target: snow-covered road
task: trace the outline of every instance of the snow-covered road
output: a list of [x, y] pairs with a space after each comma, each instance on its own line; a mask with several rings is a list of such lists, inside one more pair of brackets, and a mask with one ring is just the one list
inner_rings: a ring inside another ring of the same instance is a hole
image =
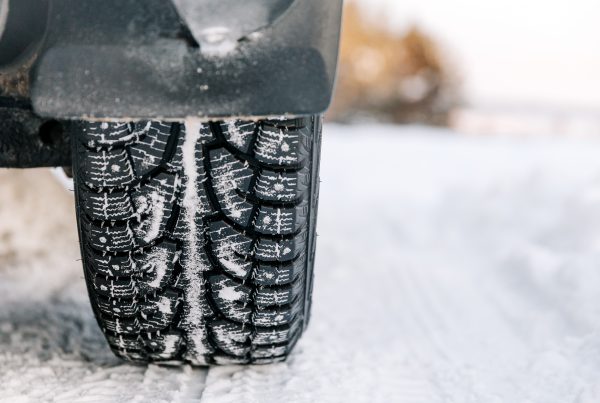
[[597, 403], [600, 395], [600, 139], [535, 138], [470, 138], [432, 129], [361, 126], [325, 126], [315, 290], [311, 325], [288, 362], [269, 366], [200, 369], [129, 366], [112, 357], [93, 318], [88, 303], [79, 262], [71, 195], [52, 182], [47, 171], [29, 172], [1, 171], [0, 181], [0, 402], [318, 402]]

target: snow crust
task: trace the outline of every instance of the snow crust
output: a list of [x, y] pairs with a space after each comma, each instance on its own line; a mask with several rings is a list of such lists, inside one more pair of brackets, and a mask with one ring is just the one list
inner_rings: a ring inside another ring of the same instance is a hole
[[52, 181], [47, 171], [0, 171], [0, 402], [323, 402], [596, 403], [600, 394], [600, 184], [600, 139], [547, 137], [529, 138], [456, 136], [446, 131], [414, 127], [330, 126], [324, 128], [315, 287], [311, 324], [287, 363], [253, 367], [230, 366], [210, 369], [143, 367], [126, 365], [111, 355], [93, 318], [82, 277], [71, 194]]

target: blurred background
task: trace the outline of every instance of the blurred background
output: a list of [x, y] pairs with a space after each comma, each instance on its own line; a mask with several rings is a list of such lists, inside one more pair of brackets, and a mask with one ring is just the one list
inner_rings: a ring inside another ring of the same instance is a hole
[[495, 2], [423, 0], [346, 0], [338, 85], [335, 99], [328, 116], [330, 121], [348, 123], [372, 120], [404, 124], [423, 124], [449, 127], [460, 133], [475, 134], [513, 133], [522, 134], [599, 134], [600, 76], [600, 27], [596, 22], [600, 4], [592, 0], [578, 0], [573, 2], [536, 0]]

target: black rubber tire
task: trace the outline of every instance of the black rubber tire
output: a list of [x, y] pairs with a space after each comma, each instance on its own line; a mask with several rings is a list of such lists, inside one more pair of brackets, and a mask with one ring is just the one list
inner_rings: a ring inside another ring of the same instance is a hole
[[315, 246], [315, 228], [318, 193], [318, 167], [321, 131], [321, 116], [294, 119], [251, 121], [226, 121], [186, 125], [161, 122], [113, 123], [83, 123], [73, 136], [74, 152], [73, 164], [77, 214], [85, 277], [94, 313], [113, 351], [122, 358], [137, 362], [189, 363], [194, 365], [267, 363], [286, 359], [308, 322]]

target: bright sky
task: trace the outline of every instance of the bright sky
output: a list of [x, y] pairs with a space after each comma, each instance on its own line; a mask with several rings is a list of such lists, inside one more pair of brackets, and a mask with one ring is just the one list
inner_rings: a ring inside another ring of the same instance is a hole
[[443, 44], [454, 59], [462, 76], [467, 99], [474, 105], [487, 105], [579, 108], [600, 111], [600, 0], [361, 0], [364, 4], [374, 11], [383, 9], [393, 25], [401, 27], [413, 22], [418, 23]]

